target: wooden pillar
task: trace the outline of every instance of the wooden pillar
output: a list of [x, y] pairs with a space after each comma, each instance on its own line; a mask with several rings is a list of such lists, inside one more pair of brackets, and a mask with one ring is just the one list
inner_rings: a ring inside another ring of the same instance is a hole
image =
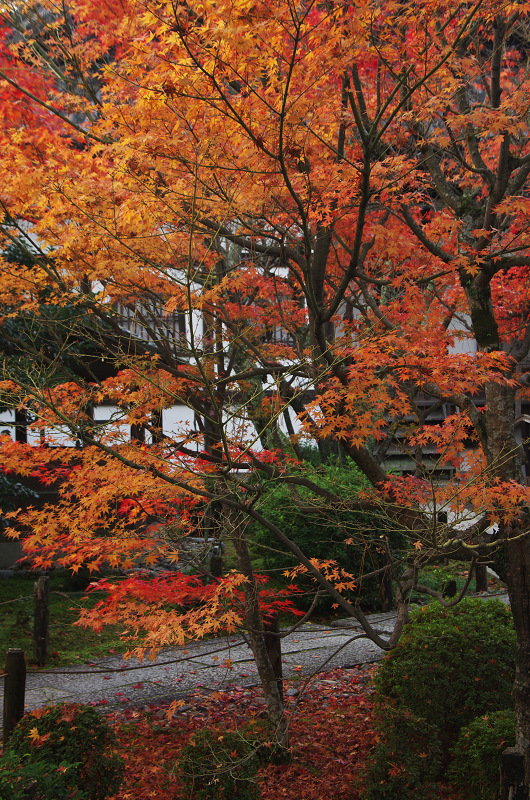
[[49, 635], [49, 578], [46, 576], [42, 576], [35, 582], [34, 589], [34, 655], [38, 666], [45, 666], [47, 659]]
[[10, 648], [6, 653], [5, 670], [4, 705], [3, 710], [3, 740], [5, 744], [11, 735], [16, 725], [24, 714], [25, 696], [26, 672], [25, 654], [23, 650]]

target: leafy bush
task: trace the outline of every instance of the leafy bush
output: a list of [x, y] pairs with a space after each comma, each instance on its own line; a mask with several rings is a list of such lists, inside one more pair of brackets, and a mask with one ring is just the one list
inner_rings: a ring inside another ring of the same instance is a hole
[[398, 706], [408, 708], [416, 715], [438, 727], [443, 750], [447, 752], [462, 728], [476, 716], [511, 706], [513, 702], [512, 688], [515, 670], [515, 635], [510, 610], [499, 600], [466, 599], [453, 608], [446, 609], [435, 603], [412, 613], [410, 623], [396, 648], [384, 659], [375, 681], [377, 695], [380, 701], [389, 698]]
[[450, 751], [462, 729], [478, 716], [508, 707], [513, 703], [512, 690], [514, 671], [515, 634], [509, 609], [501, 602], [466, 599], [449, 610], [435, 603], [412, 613], [411, 622], [398, 645], [383, 661], [375, 680], [378, 731], [381, 738], [369, 759], [367, 799], [412, 797], [428, 797], [433, 791], [433, 781], [439, 768], [448, 763]]
[[516, 716], [514, 710], [502, 710], [478, 717], [461, 730], [459, 738], [451, 753], [452, 759], [448, 774], [449, 782], [466, 790], [466, 796], [471, 800], [496, 800], [502, 751], [515, 742]]
[[[279, 528], [310, 557], [322, 560], [336, 560], [340, 566], [358, 578], [357, 596], [362, 597], [364, 604], [373, 608], [380, 607], [381, 576], [363, 579], [362, 575], [380, 568], [385, 557], [381, 547], [381, 536], [388, 536], [392, 547], [399, 548], [405, 543], [402, 535], [389, 529], [387, 523], [378, 516], [341, 507], [332, 507], [323, 499], [304, 487], [297, 487], [298, 494], [308, 506], [302, 510], [293, 503], [289, 487], [281, 482], [268, 485], [268, 490], [259, 512]], [[314, 483], [335, 493], [347, 503], [356, 499], [366, 482], [352, 461], [348, 461], [346, 466], [327, 464], [310, 471], [307, 475]], [[254, 523], [250, 529], [257, 553], [262, 557], [264, 568], [280, 574], [297, 563], [295, 557], [266, 529]], [[316, 586], [309, 576], [306, 580], [297, 579], [297, 584], [309, 592], [315, 592]], [[328, 610], [333, 602], [330, 598], [324, 598], [319, 602], [318, 611]], [[305, 608], [310, 606], [313, 597], [309, 596], [295, 602]], [[344, 543], [351, 539], [350, 545]]]
[[78, 766], [64, 762], [53, 764], [47, 760], [41, 761], [25, 762], [14, 752], [8, 750], [0, 759], [0, 797], [4, 800], [86, 800], [89, 796], [86, 791], [76, 788], [72, 788], [72, 771]]
[[182, 750], [177, 766], [177, 770], [183, 783], [189, 792], [189, 797], [197, 800], [259, 800], [260, 791], [255, 779], [259, 759], [252, 741], [240, 733], [210, 728], [194, 734], [187, 745]]
[[366, 772], [367, 785], [363, 796], [364, 800], [397, 800], [402, 797], [411, 800], [433, 800], [437, 797], [435, 781], [439, 772], [441, 748], [436, 727], [415, 716], [407, 709], [394, 707], [389, 703], [376, 721], [381, 738], [371, 754]]
[[[54, 770], [60, 770], [62, 784], [72, 793], [68, 797], [92, 800], [102, 800], [117, 791], [123, 778], [124, 762], [113, 750], [117, 741], [115, 735], [107, 723], [93, 708], [72, 704], [62, 704], [41, 709], [23, 717], [15, 729], [8, 743], [8, 751], [18, 757], [24, 767], [45, 762]], [[40, 792], [42, 778], [36, 778]]]

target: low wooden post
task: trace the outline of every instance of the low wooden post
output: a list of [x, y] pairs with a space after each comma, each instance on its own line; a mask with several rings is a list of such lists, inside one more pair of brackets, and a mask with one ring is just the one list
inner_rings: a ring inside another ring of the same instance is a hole
[[280, 696], [283, 703], [283, 680], [281, 650], [281, 641], [279, 633], [279, 615], [276, 613], [272, 613], [265, 616], [263, 620], [263, 627], [265, 644], [267, 651], [276, 679]]
[[528, 800], [528, 793], [525, 786], [524, 755], [523, 751], [517, 747], [511, 747], [503, 750], [500, 772], [500, 796], [501, 800]]
[[16, 725], [24, 714], [25, 696], [26, 673], [25, 652], [21, 649], [9, 648], [6, 655], [5, 668], [4, 702], [3, 711], [3, 739], [4, 743], [9, 739]]
[[482, 564], [475, 564], [474, 571], [475, 569], [475, 574], [476, 592], [486, 592], [488, 589], [488, 580], [487, 567]]
[[47, 661], [49, 636], [49, 578], [46, 576], [42, 576], [35, 582], [34, 589], [34, 653], [36, 662], [40, 666], [44, 666]]

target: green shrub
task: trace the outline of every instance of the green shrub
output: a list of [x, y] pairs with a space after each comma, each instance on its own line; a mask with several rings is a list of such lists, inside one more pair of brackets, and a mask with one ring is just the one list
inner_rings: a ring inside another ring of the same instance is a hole
[[447, 777], [451, 783], [464, 789], [469, 800], [495, 800], [498, 789], [502, 751], [515, 742], [516, 716], [514, 710], [503, 710], [478, 717], [461, 730], [458, 740], [451, 752], [451, 763]]
[[86, 791], [72, 785], [72, 775], [77, 765], [64, 762], [57, 764], [46, 761], [26, 762], [13, 752], [8, 750], [0, 759], [0, 799], [5, 800], [88, 800], [90, 795]]
[[469, 723], [476, 716], [509, 707], [513, 704], [512, 690], [515, 670], [515, 634], [509, 608], [499, 600], [484, 601], [476, 599], [467, 599], [447, 610], [435, 603], [412, 613], [410, 623], [396, 648], [384, 659], [375, 681], [378, 700], [391, 699], [397, 706], [408, 708], [417, 716], [438, 727], [444, 755], [456, 740], [461, 728]]
[[196, 800], [259, 800], [260, 790], [255, 780], [259, 759], [252, 740], [239, 733], [219, 729], [209, 728], [192, 735], [189, 742], [182, 750], [177, 766], [177, 771], [191, 798]]
[[[356, 577], [358, 585], [354, 597], [361, 597], [365, 606], [378, 609], [380, 602], [381, 576], [362, 579], [362, 576], [380, 568], [384, 562], [381, 537], [388, 536], [393, 548], [403, 547], [404, 536], [388, 528], [388, 524], [378, 516], [337, 506], [332, 508], [327, 501], [304, 487], [297, 487], [297, 492], [307, 506], [301, 509], [294, 503], [288, 486], [281, 482], [268, 484], [268, 490], [259, 510], [265, 517], [279, 528], [310, 557], [322, 560], [336, 560], [339, 565]], [[344, 500], [346, 507], [348, 501], [355, 501], [366, 482], [353, 463], [349, 460], [345, 466], [326, 464], [305, 473], [314, 483], [333, 492]], [[261, 557], [265, 569], [281, 576], [282, 572], [293, 567], [298, 562], [291, 552], [267, 530], [253, 522], [250, 528], [257, 555]], [[310, 578], [297, 578], [297, 584], [311, 594], [318, 587]], [[319, 600], [318, 611], [329, 611], [333, 602], [330, 597]], [[312, 601], [311, 595], [296, 601], [301, 608], [308, 608]], [[352, 543], [347, 545], [344, 541], [352, 539]]]
[[436, 727], [415, 716], [407, 709], [394, 707], [389, 703], [378, 717], [377, 722], [380, 738], [369, 759], [365, 775], [366, 779], [366, 787], [362, 800], [397, 800], [403, 798], [410, 800], [434, 800], [437, 796], [435, 783], [440, 767], [440, 743]]
[[509, 609], [501, 602], [466, 599], [450, 610], [434, 604], [414, 612], [399, 644], [384, 659], [375, 679], [376, 726], [381, 739], [368, 759], [366, 800], [398, 800], [436, 796], [435, 780], [441, 768], [448, 763], [451, 749], [463, 728], [479, 715], [496, 712], [513, 704], [512, 687], [514, 676], [515, 635]]
[[[61, 775], [61, 782], [70, 792], [66, 797], [102, 800], [117, 791], [123, 778], [124, 762], [113, 750], [117, 738], [107, 723], [93, 708], [72, 704], [61, 704], [41, 709], [23, 717], [16, 727], [7, 745], [7, 752], [19, 758], [24, 769], [44, 762], [49, 765], [49, 770]], [[47, 798], [42, 776], [36, 778], [38, 790], [43, 798]]]

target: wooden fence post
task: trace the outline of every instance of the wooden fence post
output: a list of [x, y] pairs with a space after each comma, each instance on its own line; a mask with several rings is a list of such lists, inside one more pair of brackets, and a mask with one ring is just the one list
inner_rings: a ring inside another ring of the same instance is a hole
[[474, 568], [475, 572], [476, 592], [488, 592], [488, 578], [487, 569], [486, 565], [480, 564], [475, 564]]
[[508, 747], [502, 753], [502, 759], [500, 771], [500, 796], [501, 800], [527, 800], [528, 796], [528, 792], [525, 786], [524, 755], [523, 751], [517, 747]]
[[265, 616], [263, 620], [263, 627], [265, 644], [274, 673], [276, 677], [279, 692], [283, 703], [283, 681], [281, 651], [281, 639], [279, 633], [279, 615], [276, 613], [272, 613]]
[[46, 664], [48, 651], [49, 631], [49, 578], [46, 576], [42, 576], [35, 582], [34, 589], [34, 653], [37, 664], [42, 667]]
[[3, 739], [4, 743], [9, 739], [16, 725], [24, 714], [25, 696], [26, 671], [25, 654], [23, 650], [11, 648], [6, 653], [5, 670], [4, 703], [3, 710]]

